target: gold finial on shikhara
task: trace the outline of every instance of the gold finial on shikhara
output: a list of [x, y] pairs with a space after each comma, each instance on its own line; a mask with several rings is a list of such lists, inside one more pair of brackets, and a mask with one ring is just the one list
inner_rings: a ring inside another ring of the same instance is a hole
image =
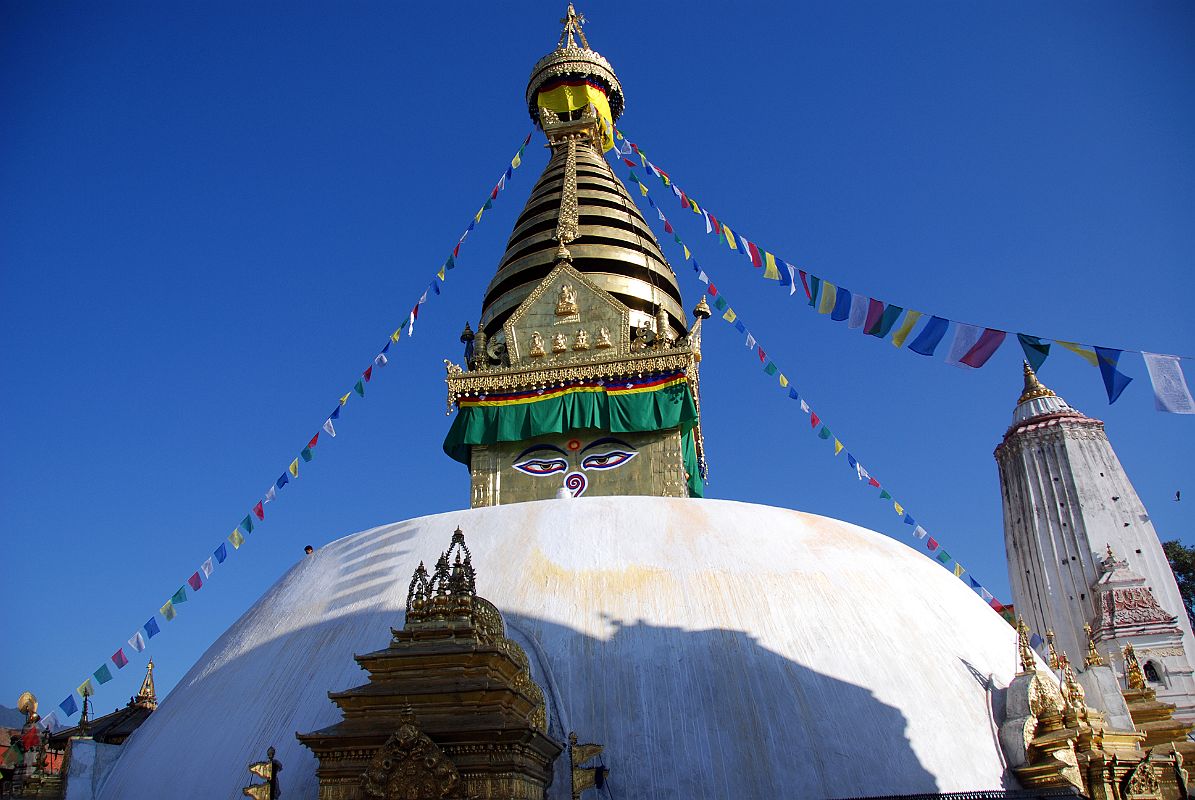
[[1093, 666], [1104, 666], [1104, 660], [1098, 652], [1092, 634], [1093, 632], [1090, 624], [1084, 624], [1084, 630], [1087, 636], [1087, 653], [1084, 659], [1085, 666], [1089, 668]]
[[1024, 388], [1023, 392], [1018, 400], [1018, 404], [1037, 398], [1056, 396], [1054, 392], [1040, 382], [1028, 361], [1023, 361]]
[[1048, 663], [1051, 669], [1055, 671], [1059, 670], [1061, 666], [1061, 661], [1058, 654], [1055, 649], [1054, 644], [1055, 635], [1052, 629], [1047, 629], [1046, 635]]
[[706, 296], [702, 295], [700, 300], [693, 310], [694, 317], [703, 320], [708, 319], [712, 316], [712, 312], [709, 305], [708, 305]]
[[147, 663], [147, 671], [137, 695], [134, 699], [134, 703], [141, 706], [152, 709], [156, 709], [157, 705], [156, 691], [153, 677], [154, 663], [152, 659]]
[[267, 761], [255, 762], [248, 765], [248, 769], [253, 775], [261, 778], [267, 782], [242, 788], [243, 795], [258, 800], [276, 800], [280, 795], [277, 773], [281, 771], [282, 767], [281, 763], [275, 759], [275, 748], [271, 745], [267, 750]]
[[559, 48], [570, 47], [575, 47], [574, 35], [579, 39], [583, 48], [590, 49], [582, 29], [583, 24], [587, 21], [583, 15], [576, 12], [572, 3], [568, 3], [566, 16], [558, 21], [564, 25], [558, 45]]
[[1018, 674], [1033, 674], [1035, 671], [1035, 662], [1032, 649], [1029, 643], [1029, 631], [1022, 618], [1018, 616], [1016, 622], [1016, 628], [1018, 639], [1018, 647], [1020, 666], [1020, 670]]
[[1142, 670], [1135, 654], [1135, 651], [1131, 643], [1125, 645], [1123, 652], [1123, 657], [1125, 665], [1125, 675], [1127, 686], [1129, 690], [1141, 691], [1147, 688], [1146, 682]]
[[1064, 651], [1059, 658], [1062, 675], [1062, 691], [1066, 708], [1075, 714], [1078, 719], [1086, 719], [1087, 713], [1085, 698], [1085, 692], [1079, 681]]
[[571, 774], [571, 794], [572, 800], [578, 800], [583, 792], [591, 788], [601, 788], [609, 771], [604, 765], [584, 767], [579, 765], [600, 755], [604, 748], [602, 744], [592, 743], [578, 744], [578, 738], [575, 732], [570, 732], [568, 738], [569, 744], [568, 748]]

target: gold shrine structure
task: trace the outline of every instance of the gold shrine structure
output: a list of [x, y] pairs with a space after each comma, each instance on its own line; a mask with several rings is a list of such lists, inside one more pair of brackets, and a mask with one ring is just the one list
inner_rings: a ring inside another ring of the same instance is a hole
[[477, 332], [466, 323], [464, 364], [447, 363], [448, 410], [458, 412], [443, 449], [470, 469], [472, 507], [566, 496], [611, 495], [701, 496], [705, 469], [699, 414], [700, 322], [711, 314], [704, 300], [696, 307], [693, 327], [688, 327], [676, 278], [647, 223], [602, 154], [614, 144], [613, 126], [624, 108], [623, 90], [609, 62], [590, 48], [581, 30], [582, 19], [570, 5], [557, 49], [536, 63], [526, 90], [528, 111], [546, 136], [552, 155], [518, 219], [496, 273], [486, 290]]
[[318, 756], [319, 800], [421, 800], [425, 798], [466, 799], [541, 800], [552, 779], [553, 764], [563, 748], [548, 735], [544, 695], [530, 675], [529, 661], [520, 646], [506, 637], [502, 616], [491, 603], [478, 595], [471, 555], [459, 527], [430, 575], [421, 563], [409, 585], [404, 628], [392, 630], [393, 639], [386, 649], [354, 658], [369, 674], [369, 683], [328, 696], [343, 710], [343, 721], [320, 731], [295, 735]]

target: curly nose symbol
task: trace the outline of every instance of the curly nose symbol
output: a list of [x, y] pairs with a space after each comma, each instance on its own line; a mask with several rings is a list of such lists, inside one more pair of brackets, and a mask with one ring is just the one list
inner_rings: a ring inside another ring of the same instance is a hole
[[584, 474], [577, 472], [570, 472], [564, 479], [564, 487], [572, 493], [573, 497], [579, 497], [584, 493], [587, 487], [587, 480]]

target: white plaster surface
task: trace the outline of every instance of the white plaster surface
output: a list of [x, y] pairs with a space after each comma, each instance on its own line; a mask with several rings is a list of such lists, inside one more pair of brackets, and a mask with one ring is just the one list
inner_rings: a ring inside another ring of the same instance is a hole
[[[843, 522], [783, 509], [727, 501], [638, 497], [603, 497], [545, 501], [458, 511], [388, 525], [338, 540], [299, 562], [214, 644], [127, 743], [99, 798], [234, 797], [248, 780], [245, 766], [276, 746], [285, 800], [317, 797], [316, 760], [293, 736], [335, 723], [341, 715], [325, 693], [366, 682], [351, 656], [387, 646], [390, 626], [400, 627], [409, 577], [419, 561], [433, 563], [459, 524], [472, 550], [480, 594], [494, 602], [531, 659], [534, 676], [549, 698], [553, 735], [576, 730], [581, 740], [604, 743], [611, 787], [596, 796], [671, 798], [832, 797], [1013, 787], [997, 742], [1003, 697], [1016, 667], [1015, 633], [981, 599], [939, 565], [892, 539]], [[549, 796], [568, 796], [563, 780], [555, 781]]]
[[98, 790], [102, 785], [121, 753], [119, 746], [97, 742], [89, 738], [75, 738], [70, 741], [70, 758], [66, 786], [65, 800], [94, 800], [98, 795]]

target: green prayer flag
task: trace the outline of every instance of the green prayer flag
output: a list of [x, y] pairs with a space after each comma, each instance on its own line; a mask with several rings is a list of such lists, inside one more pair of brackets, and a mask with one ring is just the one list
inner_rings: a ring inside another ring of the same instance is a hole
[[93, 673], [94, 676], [101, 685], [111, 680], [112, 676], [108, 666], [104, 663], [98, 670]]
[[944, 564], [945, 564], [951, 560], [950, 554], [946, 551], [942, 550], [935, 559]]
[[778, 369], [774, 362], [769, 361], [764, 369], [765, 373], [769, 375], [775, 375]]
[[176, 605], [187, 601], [188, 599], [185, 589], [185, 587], [181, 586], [171, 597], [171, 602]]
[[313, 453], [309, 447], [303, 449], [300, 454], [304, 460], [304, 461], [309, 462], [313, 460]]
[[832, 434], [830, 430], [827, 426], [822, 426], [818, 434], [819, 438], [825, 440], [830, 438]]
[[1017, 337], [1027, 360], [1034, 371], [1039, 370], [1049, 354], [1051, 345], [1043, 341], [1037, 337], [1018, 333]]
[[880, 499], [892, 499], [892, 495], [885, 489], [883, 489], [879, 495]]
[[252, 514], [246, 516], [241, 522], [241, 526], [244, 530], [246, 534], [252, 533], [254, 525], [253, 526]]
[[726, 309], [728, 304], [726, 300], [723, 297], [719, 296], [715, 300], [715, 307], [721, 311]]
[[362, 380], [358, 380], [354, 387], [354, 391], [356, 391], [361, 397], [365, 397], [364, 385]]
[[890, 304], [885, 307], [885, 309], [876, 327], [868, 333], [879, 338], [883, 338], [887, 336], [904, 310], [902, 307]]

